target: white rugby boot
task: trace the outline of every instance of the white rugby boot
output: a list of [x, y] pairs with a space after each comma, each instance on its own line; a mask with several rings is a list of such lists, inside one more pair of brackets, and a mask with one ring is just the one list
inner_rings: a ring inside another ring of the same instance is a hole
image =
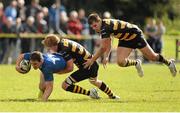
[[170, 65], [168, 66], [173, 77], [175, 77], [177, 73], [177, 70], [175, 64], [174, 59], [171, 59], [170, 61]]
[[90, 95], [89, 96], [94, 99], [99, 99], [100, 98], [98, 94], [98, 92], [96, 88], [92, 88], [91, 90], [90, 88]]
[[121, 98], [119, 96], [115, 95], [113, 96], [109, 96], [110, 100], [111, 99], [119, 100]]
[[142, 77], [144, 76], [144, 74], [141, 64], [142, 66], [142, 63], [140, 59], [135, 60], [137, 61], [137, 64], [135, 66], [137, 70], [139, 76]]

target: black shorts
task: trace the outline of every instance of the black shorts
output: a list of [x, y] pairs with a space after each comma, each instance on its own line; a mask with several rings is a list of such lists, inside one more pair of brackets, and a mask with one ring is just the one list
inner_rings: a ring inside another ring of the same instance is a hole
[[139, 49], [144, 48], [147, 44], [147, 43], [142, 33], [140, 34], [138, 34], [137, 37], [131, 40], [127, 41], [123, 40], [119, 40], [118, 47], [125, 47], [134, 49], [138, 48]]
[[76, 79], [76, 83], [77, 82], [90, 78], [94, 78], [98, 76], [98, 72], [99, 66], [97, 62], [94, 62], [94, 63], [89, 70], [87, 69], [81, 68], [78, 70], [74, 72], [70, 75], [75, 81]]

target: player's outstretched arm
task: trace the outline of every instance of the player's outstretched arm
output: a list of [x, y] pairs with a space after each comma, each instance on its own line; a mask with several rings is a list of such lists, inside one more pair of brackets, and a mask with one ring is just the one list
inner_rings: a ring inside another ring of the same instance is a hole
[[107, 38], [109, 39], [106, 39], [106, 48], [107, 48], [104, 54], [102, 64], [103, 62], [103, 67], [106, 68], [106, 64], [108, 63], [111, 50], [112, 46], [112, 43], [111, 38]]
[[45, 84], [45, 89], [41, 99], [43, 101], [47, 101], [53, 90], [53, 81], [46, 81]]
[[103, 38], [105, 39], [101, 39], [101, 46], [100, 47], [96, 52], [92, 58], [87, 60], [88, 61], [84, 63], [84, 68], [86, 68], [90, 69], [91, 65], [102, 55], [107, 51], [110, 46], [109, 43], [111, 43], [111, 42], [110, 38]]

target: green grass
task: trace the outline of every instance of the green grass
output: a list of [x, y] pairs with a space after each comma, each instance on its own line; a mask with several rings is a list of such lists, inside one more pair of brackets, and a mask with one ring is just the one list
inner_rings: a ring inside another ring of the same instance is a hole
[[[100, 65], [99, 78], [106, 82], [109, 86], [115, 93], [122, 98], [119, 100], [110, 100], [105, 94], [100, 91], [99, 92], [101, 99], [97, 100], [91, 99], [85, 96], [66, 92], [60, 88], [62, 82], [68, 75], [55, 75], [54, 90], [52, 94], [49, 99], [49, 102], [40, 102], [36, 100], [38, 91], [38, 84], [39, 80], [38, 71], [31, 70], [28, 74], [22, 75], [16, 72], [13, 65], [0, 65], [0, 112], [11, 111], [17, 111], [15, 112], [25, 111], [32, 112], [37, 111], [41, 112], [42, 111], [62, 111], [66, 112], [70, 111], [79, 112], [83, 111], [100, 112], [107, 112], [114, 111], [112, 112], [129, 111], [167, 111], [165, 112], [174, 111], [180, 111], [180, 77], [178, 73], [176, 77], [172, 77], [167, 67], [163, 65], [153, 64], [144, 64], [143, 67], [146, 75], [142, 78], [138, 77], [138, 76], [134, 67], [124, 68], [120, 68], [114, 64], [110, 64], [105, 71]], [[86, 80], [78, 84], [88, 89], [94, 87]], [[180, 66], [178, 63], [177, 67], [179, 70]]]
[[[107, 69], [105, 71], [101, 65], [99, 72], [99, 78], [106, 82], [109, 86], [115, 93], [121, 97], [120, 101], [111, 100], [103, 93], [100, 90], [99, 93], [102, 98], [98, 100], [94, 100], [82, 95], [74, 94], [62, 90], [61, 85], [62, 81], [70, 74], [64, 75], [55, 75], [54, 90], [50, 97], [48, 102], [40, 102], [36, 100], [38, 92], [39, 75], [39, 71], [31, 70], [27, 75], [22, 75], [16, 72], [13, 65], [0, 65], [0, 112], [9, 111], [17, 111], [15, 112], [26, 111], [30, 112], [39, 111], [52, 111], [62, 111], [66, 112], [71, 111], [77, 112], [86, 111], [96, 112], [111, 111], [115, 112], [126, 111], [144, 111], [142, 112], [151, 111], [159, 111], [163, 112], [176, 111], [180, 112], [180, 77], [179, 72], [175, 78], [171, 77], [171, 75], [167, 67], [163, 65], [153, 64], [144, 64], [143, 67], [145, 74], [144, 78], [139, 78], [134, 67], [125, 68], [121, 68], [114, 64], [109, 64]], [[175, 42], [174, 37], [165, 35], [163, 38], [164, 42], [163, 56], [164, 55], [168, 58], [175, 58]], [[80, 82], [79, 85], [87, 89], [94, 87], [87, 81]], [[177, 63], [177, 69], [180, 70], [180, 64]]]

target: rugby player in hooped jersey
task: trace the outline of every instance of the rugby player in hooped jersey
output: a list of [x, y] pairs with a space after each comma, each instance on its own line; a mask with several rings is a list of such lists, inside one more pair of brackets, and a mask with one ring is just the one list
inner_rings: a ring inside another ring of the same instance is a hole
[[172, 76], [176, 76], [177, 72], [175, 64], [173, 59], [168, 60], [163, 57], [162, 55], [155, 53], [145, 40], [144, 37], [142, 30], [135, 25], [127, 22], [116, 19], [101, 19], [98, 14], [94, 13], [91, 13], [88, 18], [88, 22], [91, 28], [100, 34], [101, 40], [101, 45], [98, 51], [96, 51], [96, 52], [92, 58], [88, 59], [86, 63], [84, 63], [84, 67], [86, 68], [90, 68], [93, 63], [102, 55], [104, 55], [103, 63], [105, 66], [108, 61], [109, 56], [111, 49], [111, 38], [115, 37], [115, 38], [119, 39], [119, 41], [117, 51], [117, 62], [120, 67], [122, 67], [135, 66], [137, 70], [139, 76], [142, 77], [144, 74], [141, 66], [141, 62], [139, 59], [133, 60], [128, 58], [133, 49], [139, 49], [147, 59], [154, 61], [157, 61], [163, 63], [168, 66], [172, 75]]
[[[87, 90], [77, 85], [76, 84], [76, 83], [86, 79], [89, 79], [90, 83], [94, 85], [100, 89], [102, 91], [107, 94], [110, 99], [119, 99], [119, 97], [113, 93], [111, 89], [106, 85], [106, 83], [98, 79], [98, 72], [99, 66], [97, 62], [94, 62], [91, 67], [90, 69], [85, 69], [83, 64], [85, 63], [87, 59], [92, 57], [92, 55], [82, 46], [76, 42], [72, 41], [73, 40], [65, 39], [63, 38], [53, 34], [48, 34], [42, 42], [45, 47], [53, 53], [53, 52], [57, 52], [62, 54], [72, 60], [73, 59], [74, 64], [79, 68], [68, 77], [66, 79], [62, 84], [62, 88], [67, 91], [74, 93], [77, 93], [87, 95], [93, 98], [99, 98], [98, 94], [96, 90], [96, 89]], [[61, 72], [58, 73], [62, 74], [61, 73]]]

